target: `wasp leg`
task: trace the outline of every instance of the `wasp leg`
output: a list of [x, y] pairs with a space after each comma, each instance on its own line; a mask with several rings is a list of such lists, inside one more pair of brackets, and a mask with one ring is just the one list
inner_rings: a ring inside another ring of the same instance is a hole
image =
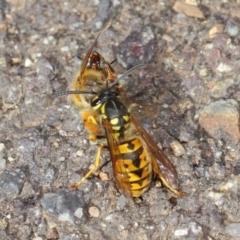
[[93, 168], [89, 170], [85, 176], [77, 182], [75, 183], [70, 186], [70, 189], [75, 189], [80, 185], [91, 175], [96, 172], [96, 171], [99, 167], [100, 163], [100, 157], [102, 150], [106, 148], [106, 146], [99, 146], [97, 152], [95, 159], [95, 162]]
[[177, 186], [171, 186], [168, 182], [164, 175], [161, 172], [158, 166], [156, 159], [153, 156], [152, 158], [153, 172], [161, 179], [162, 183], [174, 193], [180, 197], [186, 196], [185, 195], [185, 193], [180, 191], [178, 191]]
[[90, 109], [85, 109], [80, 112], [80, 113], [83, 120], [83, 123], [85, 127], [89, 132], [89, 140], [94, 141], [96, 140], [97, 136], [103, 135], [99, 124], [97, 120], [98, 116], [98, 114]]

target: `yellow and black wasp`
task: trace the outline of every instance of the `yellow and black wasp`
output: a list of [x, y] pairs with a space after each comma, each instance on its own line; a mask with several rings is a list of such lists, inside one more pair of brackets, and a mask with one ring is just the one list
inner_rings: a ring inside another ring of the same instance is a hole
[[[93, 90], [89, 91], [78, 90], [72, 91], [66, 91], [57, 95], [70, 94], [79, 95], [79, 97], [83, 95], [93, 95], [89, 103], [94, 113], [94, 120], [91, 124], [96, 124], [97, 129], [102, 127], [105, 131], [112, 162], [115, 181], [118, 188], [122, 194], [129, 198], [138, 197], [148, 190], [154, 175], [158, 176], [166, 187], [179, 196], [184, 196], [184, 193], [180, 191], [177, 171], [172, 163], [163, 151], [157, 145], [135, 117], [131, 114], [130, 109], [124, 104], [123, 97], [121, 90], [118, 86], [119, 81], [127, 76], [135, 69], [144, 66], [144, 64], [136, 66], [129, 70], [118, 79], [113, 82], [115, 83], [110, 84], [108, 79], [105, 80], [105, 87], [98, 91]], [[76, 188], [81, 184], [100, 167], [100, 158], [101, 152], [105, 146], [99, 146], [95, 160], [94, 167], [79, 181], [71, 186], [72, 190]], [[92, 134], [96, 133], [90, 132]]]

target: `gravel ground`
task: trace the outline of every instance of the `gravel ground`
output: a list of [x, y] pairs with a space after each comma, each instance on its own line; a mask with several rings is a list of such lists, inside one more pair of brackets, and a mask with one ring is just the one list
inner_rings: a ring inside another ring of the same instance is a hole
[[[240, 208], [239, 204], [240, 188], [239, 130], [240, 72], [240, 0], [212, 0], [160, 1], [83, 0], [79, 1], [45, 0], [0, 0], [0, 172], [0, 239], [65, 239], [89, 239], [93, 240], [128, 239], [134, 240], [161, 239], [240, 239]], [[113, 180], [110, 158], [107, 150], [102, 157], [103, 166], [98, 174], [92, 177], [74, 191], [69, 190], [69, 185], [85, 173], [93, 161], [98, 146], [88, 141], [88, 134], [84, 129], [77, 109], [66, 96], [53, 99], [53, 94], [67, 89], [85, 54], [101, 26], [107, 21], [111, 21], [111, 26], [100, 37], [97, 49], [108, 61], [117, 60], [112, 66], [118, 74], [124, 73], [127, 69], [140, 63], [147, 63], [146, 67], [135, 72], [123, 82], [126, 91], [133, 99], [142, 103], [142, 111], [137, 114], [143, 125], [157, 143], [161, 145], [178, 170], [182, 189], [187, 195], [181, 199], [177, 197], [157, 181], [153, 181], [150, 189], [137, 201], [128, 200], [120, 195]], [[175, 156], [169, 145], [176, 140], [185, 150], [182, 156]]]

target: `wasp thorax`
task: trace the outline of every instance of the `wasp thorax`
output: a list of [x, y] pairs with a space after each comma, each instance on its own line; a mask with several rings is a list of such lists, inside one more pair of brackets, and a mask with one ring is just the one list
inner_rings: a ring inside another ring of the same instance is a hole
[[96, 111], [100, 106], [101, 108], [101, 105], [107, 102], [111, 99], [113, 99], [118, 96], [117, 92], [108, 90], [106, 90], [104, 91], [98, 95], [95, 96], [91, 101], [91, 105]]

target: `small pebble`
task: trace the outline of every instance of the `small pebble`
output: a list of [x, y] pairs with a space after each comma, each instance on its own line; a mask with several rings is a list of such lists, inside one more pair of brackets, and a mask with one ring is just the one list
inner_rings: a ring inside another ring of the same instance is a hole
[[19, 58], [13, 58], [11, 59], [13, 64], [19, 64], [21, 61], [21, 59]]
[[199, 75], [202, 77], [204, 77], [208, 75], [208, 69], [207, 68], [203, 68], [199, 70]]
[[33, 63], [29, 58], [26, 58], [25, 61], [24, 66], [26, 67], [30, 67]]
[[239, 28], [233, 21], [229, 20], [228, 21], [226, 25], [226, 30], [228, 34], [230, 37], [234, 37], [238, 35], [239, 31]]
[[91, 207], [90, 207], [88, 211], [90, 215], [91, 216], [95, 218], [99, 217], [100, 215], [100, 211], [97, 207], [93, 206]]
[[59, 131], [60, 136], [66, 137], [67, 135], [66, 131], [62, 130], [59, 130]]
[[69, 52], [69, 47], [68, 46], [64, 46], [61, 48], [61, 52]]
[[5, 146], [3, 143], [0, 143], [0, 152], [2, 152], [4, 150]]
[[7, 158], [9, 162], [12, 162], [16, 160], [16, 158], [14, 158], [10, 156]]
[[216, 69], [217, 71], [222, 72], [228, 72], [232, 71], [232, 67], [229, 65], [225, 63], [222, 62], [221, 61]]
[[174, 236], [180, 239], [182, 239], [186, 237], [189, 233], [190, 232], [191, 232], [193, 236], [198, 236], [200, 240], [202, 236], [202, 230], [203, 232], [201, 225], [200, 225], [196, 222], [192, 221], [194, 222], [191, 222], [187, 224], [181, 225], [183, 226], [178, 226], [176, 230], [174, 232]]
[[6, 166], [6, 159], [2, 158], [0, 158], [0, 170], [4, 170]]
[[53, 141], [53, 144], [55, 148], [59, 148], [59, 143], [55, 141], [54, 143]]
[[170, 147], [173, 152], [173, 154], [177, 157], [179, 157], [185, 154], [185, 150], [182, 145], [181, 143], [176, 140], [170, 143]]
[[223, 31], [224, 27], [224, 25], [222, 24], [217, 24], [209, 30], [208, 34], [209, 38], [212, 38], [217, 34]]
[[103, 172], [101, 172], [100, 171], [99, 176], [102, 181], [109, 181], [110, 180], [107, 173]]
[[83, 214], [83, 208], [79, 208], [75, 211], [74, 216], [76, 216], [78, 218], [82, 218]]
[[77, 156], [80, 157], [84, 155], [84, 154], [83, 150], [78, 150], [76, 153]]

